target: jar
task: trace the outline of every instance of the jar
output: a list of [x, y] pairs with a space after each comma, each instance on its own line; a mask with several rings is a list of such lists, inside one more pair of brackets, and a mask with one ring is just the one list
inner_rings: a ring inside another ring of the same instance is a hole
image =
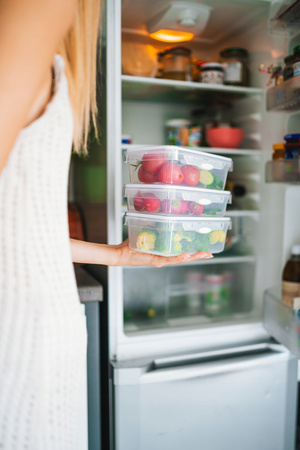
[[179, 80], [188, 81], [191, 79], [191, 50], [185, 47], [181, 46], [176, 46], [174, 47], [168, 47], [164, 51], [160, 53], [160, 61], [162, 65], [163, 75], [162, 73], [162, 78]]
[[285, 160], [285, 144], [283, 143], [276, 143], [278, 144], [273, 144], [273, 149], [272, 160]]
[[229, 85], [242, 86], [248, 86], [248, 54], [247, 50], [240, 48], [228, 48], [221, 51], [220, 55], [225, 72], [225, 84]]
[[215, 84], [223, 84], [224, 82], [224, 69], [222, 65], [223, 64], [215, 63], [206, 63], [201, 66], [201, 81], [202, 83]]
[[191, 125], [191, 121], [184, 119], [173, 119], [166, 122], [167, 144], [170, 145], [189, 146], [189, 128]]
[[285, 59], [284, 57], [284, 62], [285, 64], [283, 70], [283, 77], [284, 81], [285, 81], [293, 77], [294, 75], [294, 70], [293, 65], [294, 59], [294, 55], [288, 55]]
[[293, 68], [294, 76], [296, 76], [300, 75], [300, 45], [294, 47], [293, 56], [294, 57], [293, 62]]
[[300, 146], [300, 134], [289, 134], [284, 136], [285, 144], [285, 155], [286, 159], [297, 159], [299, 158]]

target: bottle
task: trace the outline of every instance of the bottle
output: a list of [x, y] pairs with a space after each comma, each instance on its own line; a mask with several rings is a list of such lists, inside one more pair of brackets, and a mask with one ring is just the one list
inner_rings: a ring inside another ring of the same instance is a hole
[[282, 300], [290, 306], [293, 307], [295, 298], [300, 297], [300, 245], [293, 245], [290, 258], [286, 263], [283, 270], [282, 277]]

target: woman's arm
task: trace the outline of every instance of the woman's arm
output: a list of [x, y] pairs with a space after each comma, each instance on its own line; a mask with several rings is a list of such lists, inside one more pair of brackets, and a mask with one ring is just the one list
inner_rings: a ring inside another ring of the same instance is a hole
[[178, 256], [171, 257], [167, 257], [138, 252], [131, 250], [128, 245], [128, 239], [119, 245], [96, 244], [72, 239], [70, 238], [72, 258], [73, 262], [82, 263], [98, 264], [110, 266], [144, 266], [161, 267], [167, 265], [173, 265], [189, 261], [193, 261], [201, 259], [213, 258], [212, 254], [208, 252], [201, 252], [191, 255], [184, 253]]
[[26, 124], [31, 109], [45, 84], [51, 77], [51, 68], [55, 53], [60, 43], [74, 20], [78, 0], [0, 0], [0, 143], [0, 174], [4, 166], [19, 132]]

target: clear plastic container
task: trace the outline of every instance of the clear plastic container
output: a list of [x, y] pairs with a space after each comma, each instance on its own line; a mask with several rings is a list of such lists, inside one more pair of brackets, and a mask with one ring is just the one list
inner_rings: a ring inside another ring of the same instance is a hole
[[143, 147], [127, 150], [124, 154], [124, 160], [129, 163], [130, 182], [135, 184], [140, 183], [150, 184], [155, 183], [182, 185], [193, 187], [204, 188], [219, 190], [223, 190], [226, 180], [228, 171], [233, 170], [233, 164], [232, 159], [208, 153], [175, 146], [165, 145], [167, 146]]
[[215, 216], [222, 217], [225, 213], [227, 204], [231, 202], [231, 193], [227, 191], [219, 191], [207, 189], [202, 189], [183, 186], [177, 186], [171, 185], [165, 186], [149, 184], [150, 185], [132, 184], [126, 184], [124, 188], [124, 195], [127, 199], [127, 206], [128, 210], [133, 212], [177, 215], [194, 216]]
[[124, 214], [124, 224], [128, 226], [129, 247], [134, 250], [142, 252], [166, 256], [174, 256], [183, 253], [193, 254], [199, 251], [207, 251], [213, 253], [220, 253], [224, 248], [227, 230], [231, 228], [231, 218], [203, 218], [175, 216], [167, 216], [156, 214], [149, 215], [130, 212]]

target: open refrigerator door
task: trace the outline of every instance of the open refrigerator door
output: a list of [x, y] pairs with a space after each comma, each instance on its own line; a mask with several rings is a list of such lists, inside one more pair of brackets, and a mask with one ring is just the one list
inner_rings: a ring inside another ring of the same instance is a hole
[[[187, 376], [187, 389], [180, 403], [188, 409], [195, 392], [201, 392], [199, 404], [207, 388], [207, 400], [220, 405], [220, 410], [211, 409], [207, 422], [203, 422], [203, 411], [194, 404], [193, 409], [200, 430], [207, 429], [211, 437], [215, 426], [219, 427], [227, 410], [236, 412], [235, 426], [243, 430], [247, 423], [258, 438], [255, 442], [249, 441], [249, 448], [259, 450], [294, 449], [296, 411], [297, 367], [295, 358], [282, 346], [273, 347], [272, 337], [279, 338], [263, 319], [263, 297], [266, 290], [280, 282], [282, 266], [291, 244], [300, 239], [295, 203], [299, 194], [296, 186], [292, 192], [282, 184], [265, 183], [265, 165], [270, 158], [273, 142], [280, 142], [286, 132], [296, 132], [297, 114], [287, 118], [284, 108], [266, 108], [266, 96], [269, 103], [270, 91], [266, 91], [266, 78], [257, 70], [263, 62], [266, 66], [276, 64], [288, 46], [297, 45], [297, 35], [280, 41], [267, 31], [274, 2], [256, 0], [206, 1], [212, 12], [203, 34], [184, 44], [189, 51], [179, 52], [181, 66], [180, 75], [162, 76], [161, 59], [174, 54], [165, 48], [166, 44], [149, 38], [146, 28], [147, 21], [159, 5], [158, 1], [115, 0], [107, 3], [108, 36], [107, 41], [107, 106], [108, 244], [117, 244], [127, 237], [127, 228], [123, 226], [123, 216], [126, 209], [123, 187], [130, 182], [128, 168], [122, 161], [125, 152], [142, 147], [174, 144], [167, 131], [179, 128], [180, 145], [195, 151], [211, 153], [233, 159], [234, 169], [228, 176], [227, 185], [232, 194], [232, 203], [225, 212], [233, 224], [223, 251], [212, 259], [159, 269], [143, 267], [108, 268], [109, 334], [109, 355], [111, 366], [112, 409], [115, 413], [111, 448], [139, 450], [177, 448], [190, 444], [189, 448], [196, 448], [200, 435], [183, 423], [183, 441], [176, 439], [176, 407], [170, 402], [174, 395], [173, 389], [179, 392]], [[237, 49], [247, 49], [248, 79], [236, 85], [230, 81], [219, 83], [220, 55], [224, 49]], [[272, 419], [278, 433], [273, 443], [265, 429], [257, 427], [247, 398], [243, 394], [249, 385], [254, 388], [258, 380], [262, 390], [272, 389], [272, 401], [264, 403], [262, 392], [256, 393], [256, 408]], [[223, 126], [243, 129], [243, 141], [236, 147], [208, 144], [207, 130]], [[141, 66], [136, 64], [137, 72], [128, 71], [127, 55], [134, 45], [138, 46], [136, 55], [140, 54], [141, 46], [152, 46], [151, 55], [141, 57], [148, 72], [141, 73]], [[191, 72], [186, 76], [186, 55], [192, 53], [192, 67], [215, 63], [214, 78], [192, 78]], [[227, 379], [231, 400], [216, 398], [217, 386]], [[236, 391], [234, 387], [240, 376], [239, 371], [236, 380], [231, 374], [237, 362], [246, 378]], [[240, 435], [231, 441], [231, 449], [247, 448]], [[150, 398], [156, 399], [154, 404], [169, 417], [168, 424], [150, 404]], [[282, 377], [273, 378], [272, 364], [275, 360]], [[138, 424], [136, 431], [128, 434], [129, 418]], [[245, 414], [240, 414], [233, 398], [236, 394]], [[211, 447], [203, 446], [211, 450], [220, 448], [220, 442], [211, 440]], [[167, 358], [166, 367], [158, 367], [155, 361]], [[153, 47], [158, 55], [156, 71], [153, 62]], [[198, 140], [187, 141], [186, 137], [198, 132]], [[277, 314], [270, 315], [265, 308], [265, 314], [273, 323]], [[152, 424], [157, 434], [154, 440], [150, 438]], [[273, 389], [280, 378], [283, 390]], [[226, 353], [227, 362], [224, 369], [222, 352]], [[251, 371], [252, 364], [265, 368]], [[226, 375], [216, 381], [215, 373]], [[162, 402], [162, 392], [170, 392]], [[161, 424], [155, 423], [155, 415], [160, 418]], [[205, 367], [209, 360], [213, 367]], [[276, 86], [276, 99], [280, 86]], [[184, 364], [177, 359], [186, 358]]]

